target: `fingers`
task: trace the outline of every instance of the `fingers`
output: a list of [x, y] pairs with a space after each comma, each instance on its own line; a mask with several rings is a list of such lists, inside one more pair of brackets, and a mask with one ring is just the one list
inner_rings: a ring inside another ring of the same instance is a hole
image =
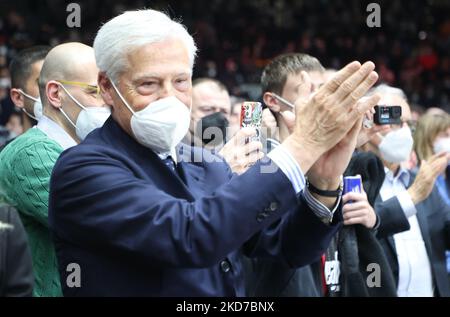
[[440, 156], [434, 161], [430, 163], [433, 175], [436, 176], [436, 177], [444, 172], [447, 166], [448, 162], [447, 156], [444, 152], [444, 155]]
[[318, 98], [323, 98], [333, 93], [349, 78], [356, 72], [361, 68], [361, 64], [356, 61], [349, 64], [341, 70], [334, 75], [319, 91], [317, 95]]
[[390, 131], [390, 127], [386, 125], [381, 125], [383, 126], [374, 126], [372, 129], [371, 134], [382, 133], [380, 134], [386, 133]]
[[261, 151], [262, 151], [263, 147], [262, 143], [258, 141], [253, 141], [243, 146], [243, 154], [247, 156], [254, 152]]
[[355, 124], [352, 129], [349, 133], [347, 137], [350, 143], [351, 142], [355, 142], [355, 146], [359, 134], [362, 129], [362, 127], [363, 117], [361, 117]]
[[296, 115], [291, 111], [284, 111], [280, 112], [280, 116], [281, 115], [283, 120], [288, 128], [290, 133], [292, 133], [295, 126], [296, 119]]
[[344, 205], [342, 210], [344, 214], [345, 213], [353, 212], [365, 209], [369, 208], [368, 207], [368, 202], [366, 201], [361, 201], [359, 202], [353, 203]]
[[367, 216], [369, 212], [368, 208], [363, 208], [365, 209], [361, 209], [354, 211], [348, 212], [344, 212], [343, 215], [343, 219], [345, 220], [349, 220], [353, 218], [358, 218], [365, 217]]
[[367, 197], [365, 193], [362, 193], [350, 192], [343, 196], [343, 204], [347, 204], [350, 201], [358, 202], [367, 200]]
[[375, 64], [371, 62], [366, 62], [362, 67], [349, 78], [338, 88], [334, 94], [335, 99], [340, 102], [345, 100], [345, 105], [354, 104], [367, 93], [370, 88], [376, 83], [378, 79], [378, 75], [374, 72], [375, 68]]
[[247, 156], [241, 157], [240, 159], [236, 160], [235, 169], [239, 171], [238, 174], [244, 173], [246, 170], [260, 160], [265, 156], [263, 152], [259, 151], [260, 152], [254, 152]]
[[350, 112], [346, 114], [344, 113], [346, 117], [346, 121], [353, 122], [364, 115], [364, 114], [375, 106], [377, 105], [380, 100], [380, 96], [378, 95], [374, 95], [369, 98], [365, 99], [364, 102], [357, 103]]
[[362, 225], [367, 221], [366, 216], [362, 216], [364, 217], [349, 218], [351, 219], [344, 220], [344, 225], [347, 226], [359, 224], [363, 224]]
[[262, 159], [265, 155], [263, 152], [259, 151], [258, 152], [254, 152], [247, 156], [246, 160], [247, 162], [246, 166], [250, 166], [254, 164], [258, 161]]
[[446, 157], [448, 153], [444, 152], [442, 152], [437, 154], [436, 154], [431, 157], [429, 161], [431, 163], [435, 161], [440, 159], [441, 158]]
[[237, 132], [235, 136], [228, 142], [237, 146], [240, 145], [244, 145], [247, 139], [257, 136], [257, 132], [255, 128], [249, 127], [245, 127], [247, 128], [243, 128]]

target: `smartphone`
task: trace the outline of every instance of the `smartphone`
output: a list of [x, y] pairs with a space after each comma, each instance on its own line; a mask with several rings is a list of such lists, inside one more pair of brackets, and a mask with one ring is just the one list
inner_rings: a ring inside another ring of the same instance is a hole
[[257, 132], [256, 136], [250, 139], [246, 140], [246, 144], [252, 141], [261, 141], [261, 136], [262, 114], [263, 110], [262, 108], [262, 104], [258, 102], [243, 102], [241, 109], [241, 113], [240, 124], [241, 128], [250, 127], [255, 128]]

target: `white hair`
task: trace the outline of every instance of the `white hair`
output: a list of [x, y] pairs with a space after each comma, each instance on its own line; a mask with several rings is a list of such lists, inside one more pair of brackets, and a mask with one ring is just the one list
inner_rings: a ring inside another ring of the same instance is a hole
[[369, 91], [368, 96], [371, 96], [376, 94], [385, 95], [393, 95], [399, 97], [407, 102], [408, 102], [408, 99], [405, 93], [402, 89], [394, 87], [392, 87], [386, 84], [382, 84], [378, 86], [373, 88]]
[[128, 11], [114, 18], [102, 26], [98, 32], [93, 45], [97, 64], [100, 72], [105, 72], [108, 77], [116, 83], [120, 74], [127, 66], [127, 55], [137, 49], [145, 45], [160, 42], [172, 38], [181, 39], [188, 49], [191, 68], [193, 68], [197, 51], [197, 47], [193, 38], [188, 32], [184, 25], [178, 22], [173, 20], [165, 14], [161, 12], [153, 10], [139, 10], [137, 11]]

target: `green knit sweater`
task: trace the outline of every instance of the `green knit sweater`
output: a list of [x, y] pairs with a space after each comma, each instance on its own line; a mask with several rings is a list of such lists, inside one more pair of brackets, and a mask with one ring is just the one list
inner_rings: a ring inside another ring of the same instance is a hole
[[27, 232], [33, 259], [33, 266], [35, 277], [35, 284], [33, 296], [53, 297], [62, 295], [55, 251], [49, 229], [48, 222], [48, 209], [49, 187], [51, 173], [55, 163], [63, 150], [59, 144], [48, 138], [46, 134], [34, 127], [4, 148], [0, 155], [0, 195], [3, 195], [2, 199], [19, 210], [22, 221]]

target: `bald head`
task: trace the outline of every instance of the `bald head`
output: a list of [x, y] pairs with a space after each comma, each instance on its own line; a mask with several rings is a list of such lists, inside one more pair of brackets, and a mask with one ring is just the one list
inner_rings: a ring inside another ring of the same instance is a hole
[[219, 81], [212, 79], [198, 79], [193, 82], [193, 91], [192, 89], [193, 97], [192, 110], [191, 115], [194, 122], [195, 123], [202, 118], [216, 112], [223, 112], [227, 118], [229, 118], [231, 107], [231, 100], [227, 88]]
[[[96, 83], [98, 73], [98, 69], [96, 65], [94, 51], [92, 47], [79, 43], [74, 42], [59, 45], [52, 49], [48, 54], [44, 62], [40, 75], [39, 83], [40, 95], [44, 97], [47, 83], [52, 80], [59, 81], [61, 80], [88, 83], [95, 85]], [[41, 100], [45, 104], [47, 100]]]

